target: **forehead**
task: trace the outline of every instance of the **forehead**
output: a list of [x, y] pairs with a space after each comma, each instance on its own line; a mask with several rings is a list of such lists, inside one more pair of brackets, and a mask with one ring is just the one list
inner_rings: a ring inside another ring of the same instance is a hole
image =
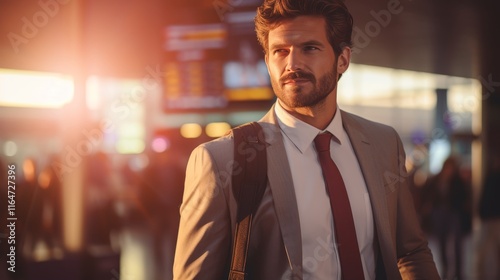
[[324, 18], [320, 16], [300, 16], [295, 18], [286, 20], [282, 22], [269, 32], [269, 44], [270, 48], [274, 44], [293, 44], [313, 40], [319, 41], [327, 44], [328, 40], [325, 27], [326, 22]]

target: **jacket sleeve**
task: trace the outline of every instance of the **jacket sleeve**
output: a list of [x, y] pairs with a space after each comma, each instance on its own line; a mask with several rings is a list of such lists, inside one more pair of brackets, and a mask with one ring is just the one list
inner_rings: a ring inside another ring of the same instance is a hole
[[398, 263], [399, 270], [403, 279], [424, 279], [429, 280], [436, 279], [440, 279], [430, 250], [425, 236], [422, 230], [414, 208], [413, 199], [410, 190], [410, 184], [408, 174], [405, 167], [405, 153], [399, 136], [396, 136], [398, 145], [399, 175], [399, 184], [397, 202], [396, 240]]
[[222, 173], [230, 171], [219, 170], [210, 152], [205, 146], [201, 145], [192, 152], [187, 167], [183, 200], [180, 210], [180, 222], [173, 270], [174, 278], [179, 280], [192, 279], [227, 279], [228, 267], [227, 263], [230, 256], [231, 229], [229, 209], [223, 188], [230, 186], [227, 182], [231, 177]]

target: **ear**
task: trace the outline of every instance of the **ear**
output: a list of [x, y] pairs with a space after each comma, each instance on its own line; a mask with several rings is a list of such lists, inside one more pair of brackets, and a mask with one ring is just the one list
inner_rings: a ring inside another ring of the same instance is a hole
[[342, 50], [342, 51], [338, 57], [337, 66], [337, 71], [339, 74], [343, 74], [348, 68], [350, 63], [351, 52], [352, 52], [350, 47], [344, 47]]
[[269, 57], [267, 52], [266, 51], [264, 58], [265, 58], [265, 62], [267, 69], [269, 75], [270, 75], [269, 64], [268, 59], [269, 61]]

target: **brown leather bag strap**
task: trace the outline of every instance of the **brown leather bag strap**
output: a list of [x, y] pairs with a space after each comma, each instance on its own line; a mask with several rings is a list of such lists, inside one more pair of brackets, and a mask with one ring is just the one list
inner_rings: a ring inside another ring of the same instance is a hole
[[252, 223], [253, 217], [261, 201], [267, 185], [267, 166], [266, 145], [263, 131], [261, 126], [257, 122], [252, 122], [233, 129], [234, 143], [234, 157], [235, 163], [232, 176], [232, 183], [233, 193], [237, 203], [237, 220], [229, 276], [229, 280], [244, 280], [247, 275], [245, 271]]

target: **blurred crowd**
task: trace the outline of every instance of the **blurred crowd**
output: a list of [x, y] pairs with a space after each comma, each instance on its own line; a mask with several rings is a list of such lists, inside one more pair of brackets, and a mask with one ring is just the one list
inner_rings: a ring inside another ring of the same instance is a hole
[[[136, 157], [118, 161], [110, 155], [100, 152], [87, 157], [84, 167], [83, 197], [84, 205], [84, 248], [86, 254], [98, 258], [100, 252], [109, 252], [119, 261], [123, 244], [120, 240], [124, 231], [139, 229], [151, 239], [152, 279], [170, 279], [176, 240], [187, 154], [170, 150], [142, 157], [139, 163]], [[414, 200], [422, 225], [430, 240], [434, 240], [436, 245], [433, 251], [443, 279], [469, 279], [465, 270], [464, 241], [473, 237], [473, 279], [500, 279], [500, 204], [497, 200], [500, 196], [500, 160], [496, 159], [486, 173], [478, 201], [473, 201], [470, 173], [462, 168], [459, 158], [449, 157], [443, 164], [441, 171], [413, 188]], [[59, 161], [55, 155], [43, 161], [35, 158], [27, 158], [16, 168], [16, 207], [17, 273], [8, 275], [13, 279], [29, 279], [30, 265], [34, 262], [65, 259], [68, 255], [63, 238], [64, 190], [52, 163]], [[7, 252], [7, 229], [3, 228], [1, 234], [1, 252]], [[2, 161], [1, 181], [6, 182], [8, 162]], [[473, 216], [480, 219], [478, 230], [473, 230]], [[7, 188], [1, 188], [2, 201], [7, 201]], [[0, 211], [1, 220], [6, 221], [8, 211]], [[103, 279], [111, 279], [108, 269]], [[5, 262], [1, 262], [2, 271], [6, 271]], [[100, 269], [96, 266], [90, 269]]]
[[[119, 276], [120, 253], [124, 246], [122, 237], [125, 231], [138, 229], [152, 241], [151, 250], [154, 271], [150, 273], [153, 279], [170, 279], [176, 239], [186, 160], [185, 156], [174, 151], [159, 153], [153, 153], [147, 156], [143, 155], [139, 164], [136, 158], [122, 159], [118, 160], [107, 154], [99, 152], [87, 157], [83, 164], [84, 179], [83, 186], [83, 253], [85, 262], [84, 267], [89, 271], [84, 279], [113, 279], [112, 270]], [[1, 266], [0, 279], [42, 279], [33, 277], [33, 264], [68, 259], [73, 253], [66, 250], [63, 236], [64, 210], [64, 191], [74, 191], [64, 187], [53, 164], [60, 161], [55, 155], [45, 159], [27, 158], [20, 164], [16, 164], [16, 273], [3, 273], [7, 271], [3, 260]], [[1, 161], [1, 182], [7, 182], [7, 166], [12, 163]], [[7, 251], [9, 244], [2, 238], [0, 244], [2, 255]], [[1, 201], [7, 201], [7, 187], [1, 189]], [[0, 211], [1, 221], [6, 221], [7, 209]], [[7, 237], [8, 231], [3, 226], [0, 237]], [[112, 260], [111, 267], [98, 263]], [[104, 270], [102, 278], [98, 278], [99, 270]]]
[[[485, 177], [480, 194], [479, 200], [474, 202], [470, 169], [463, 167], [459, 158], [451, 156], [445, 160], [440, 171], [436, 174], [427, 178], [422, 184], [414, 184], [413, 195], [416, 208], [423, 228], [431, 242], [435, 242], [435, 248], [431, 248], [440, 272], [442, 279], [500, 279], [500, 223], [500, 204], [496, 201], [500, 196], [500, 167], [498, 159], [491, 169], [485, 172]], [[477, 230], [474, 230], [473, 216], [477, 213], [479, 221]], [[472, 240], [472, 246], [468, 246], [468, 240]], [[472, 262], [468, 264], [464, 262], [468, 261]]]

